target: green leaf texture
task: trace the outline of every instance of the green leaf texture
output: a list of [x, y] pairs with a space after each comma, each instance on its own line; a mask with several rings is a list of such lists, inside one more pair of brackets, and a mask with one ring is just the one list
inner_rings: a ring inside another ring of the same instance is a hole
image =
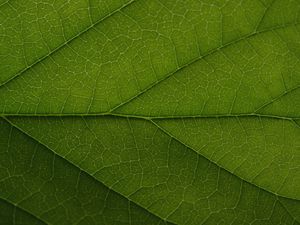
[[40, 224], [63, 225], [272, 225], [300, 225], [300, 0], [73, 0], [0, 0], [0, 225], [31, 225]]

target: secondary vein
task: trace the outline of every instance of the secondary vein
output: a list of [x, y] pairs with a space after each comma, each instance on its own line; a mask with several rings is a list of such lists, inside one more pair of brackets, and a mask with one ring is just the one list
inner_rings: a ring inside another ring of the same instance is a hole
[[110, 112], [114, 112], [118, 109], [134, 100], [151, 89], [152, 89], [161, 83], [169, 79], [173, 75], [178, 72], [196, 63], [202, 59], [204, 59], [214, 54], [219, 51], [231, 46], [241, 41], [245, 40], [263, 33], [265, 33], [281, 29], [284, 29], [289, 27], [294, 26], [300, 25], [300, 21], [295, 23], [291, 23], [279, 26], [273, 27], [259, 31], [255, 31], [252, 33], [244, 36], [238, 39], [232, 41], [208, 52], [209, 53], [200, 56], [193, 59], [189, 62], [179, 67], [165, 76], [161, 79], [151, 84], [141, 91], [127, 100], [114, 107], [110, 110]]
[[262, 187], [250, 182], [239, 176], [228, 170], [222, 166], [201, 154], [194, 149], [194, 148], [183, 142], [179, 139], [166, 130], [155, 122], [156, 121], [150, 120], [153, 125], [154, 125], [164, 133], [170, 137], [171, 138], [192, 151], [208, 160], [212, 163], [216, 165], [218, 167], [226, 171], [244, 182], [254, 186], [269, 193], [278, 197], [299, 201], [298, 199], [290, 197], [280, 195], [276, 193], [266, 189]]
[[13, 127], [19, 131], [32, 140], [36, 142], [50, 151], [55, 155], [60, 158], [62, 158], [65, 162], [70, 164], [78, 169], [89, 177], [93, 179], [97, 182], [101, 183], [103, 185], [111, 191], [125, 198], [130, 202], [131, 202], [139, 207], [144, 209], [145, 210], [150, 214], [161, 219], [161, 220], [166, 221], [171, 225], [176, 225], [171, 222], [166, 220], [167, 219], [162, 218], [154, 213], [150, 211], [146, 208], [137, 203], [126, 196], [114, 190], [103, 183], [95, 177], [94, 176], [90, 174], [78, 165], [75, 164], [63, 156], [57, 153], [53, 150], [47, 145], [43, 143], [31, 135], [15, 124], [8, 118], [4, 117], [1, 117], [6, 121]]
[[6, 202], [11, 205], [12, 205], [22, 211], [28, 214], [38, 220], [44, 224], [49, 225], [50, 225], [50, 224], [42, 219], [38, 216], [27, 210], [21, 206], [9, 200], [2, 197], [0, 197], [0, 199]]
[[[109, 18], [121, 10], [125, 9], [126, 7], [139, 0], [132, 0], [123, 5], [119, 8], [108, 14], [89, 26], [85, 29], [77, 34], [51, 51], [47, 54], [38, 59], [30, 65], [26, 67], [2, 83], [1, 82], [0, 87], [4, 86], [5, 85], [13, 80], [17, 77], [21, 75], [33, 67], [46, 59], [61, 49], [66, 46], [78, 37], [89, 31], [91, 29], [100, 23]], [[6, 4], [8, 2], [7, 0]]]

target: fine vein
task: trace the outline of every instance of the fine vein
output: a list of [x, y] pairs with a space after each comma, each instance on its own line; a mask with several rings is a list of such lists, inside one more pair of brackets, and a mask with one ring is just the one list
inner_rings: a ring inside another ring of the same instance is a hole
[[127, 200], [140, 207], [147, 211], [149, 213], [156, 217], [160, 218], [162, 220], [166, 221], [172, 225], [172, 223], [150, 211], [146, 208], [142, 206], [134, 201], [133, 201], [127, 196], [120, 194], [122, 193], [117, 192], [110, 187], [106, 185], [99, 180], [97, 178], [90, 174], [78, 165], [75, 164], [68, 159], [61, 155], [57, 153], [48, 146], [37, 139], [31, 135], [15, 124], [8, 118], [4, 117], [2, 117], [3, 119], [9, 123], [9, 124], [29, 138], [33, 140], [50, 151], [58, 157], [63, 159], [66, 163], [68, 163], [72, 165], [78, 169], [85, 174], [92, 178], [96, 181], [100, 183], [113, 192], [114, 192], [126, 198]]

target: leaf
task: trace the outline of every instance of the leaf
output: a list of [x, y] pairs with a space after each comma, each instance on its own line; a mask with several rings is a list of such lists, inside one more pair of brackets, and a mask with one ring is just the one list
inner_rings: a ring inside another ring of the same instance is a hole
[[[51, 151], [44, 146], [16, 128], [4, 120], [1, 120], [0, 124], [1, 130], [1, 167], [2, 167], [0, 191], [1, 195], [1, 207], [6, 209], [1, 210], [1, 222], [7, 217], [7, 224], [15, 224], [15, 221], [20, 220], [21, 224], [27, 223], [32, 224], [33, 218], [32, 214], [42, 222], [53, 224], [126, 224], [139, 224], [143, 223], [150, 224], [166, 224], [166, 223], [122, 196], [115, 192], [109, 187], [105, 186], [85, 172]], [[24, 214], [23, 210], [28, 211], [28, 215]], [[18, 209], [10, 209], [14, 207]], [[22, 216], [22, 220], [18, 219]]]
[[9, 203], [2, 199], [0, 201], [0, 213], [1, 223], [4, 224], [21, 224], [36, 225], [45, 224], [33, 216], [25, 212], [13, 205]]
[[0, 221], [9, 224], [142, 224], [212, 224], [288, 224], [300, 224], [300, 42], [300, 0], [249, 0], [219, 1], [197, 0], [177, 1], [173, 0], [59, 1], [11, 1], [0, 2], [0, 128]]

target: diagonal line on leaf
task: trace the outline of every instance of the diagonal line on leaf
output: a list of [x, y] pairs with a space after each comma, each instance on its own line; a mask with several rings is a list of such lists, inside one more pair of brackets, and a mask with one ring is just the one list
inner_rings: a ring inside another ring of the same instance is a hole
[[160, 126], [152, 120], [148, 120], [153, 124], [159, 129], [171, 138], [176, 141], [183, 145], [187, 148], [199, 155], [200, 155], [208, 160], [220, 168], [224, 170], [241, 180], [258, 188], [278, 197], [299, 201], [298, 199], [282, 196], [264, 188], [252, 183], [233, 173], [220, 165], [216, 162], [209, 159], [203, 155], [199, 153], [190, 146], [187, 144], [183, 142], [177, 138], [175, 136], [171, 134], [162, 127]]
[[1, 4], [0, 3], [0, 7], [1, 7], [9, 3], [10, 0], [7, 0]]
[[[78, 37], [87, 32], [94, 27], [103, 21], [109, 18], [113, 15], [120, 11], [120, 10], [124, 9], [133, 3], [137, 1], [138, 0], [132, 0], [127, 3], [123, 5], [119, 8], [113, 11], [92, 24], [82, 31], [57, 47], [56, 48], [40, 58], [27, 67], [20, 71], [16, 74], [11, 77], [7, 80], [0, 84], [0, 88], [16, 78], [17, 77], [21, 75], [33, 67], [52, 55], [56, 52], [63, 48]], [[7, 2], [3, 3], [0, 7], [9, 2], [9, 0]]]
[[294, 119], [292, 120], [298, 128], [300, 128], [300, 124], [298, 120], [300, 119]]
[[264, 109], [275, 102], [279, 100], [283, 97], [299, 89], [300, 87], [300, 86], [297, 86], [293, 88], [285, 91], [285, 92], [277, 96], [270, 101], [265, 103], [257, 108], [258, 109], [254, 110], [255, 113], [260, 111]]
[[[13, 123], [8, 119], [10, 118], [3, 117], [7, 122], [20, 131], [24, 134], [37, 142], [53, 152], [56, 155], [62, 158], [71, 164], [78, 168], [83, 172], [91, 176], [95, 179], [100, 182], [99, 180], [98, 180], [80, 167], [74, 164], [64, 157], [58, 154], [45, 144], [41, 142]], [[138, 119], [143, 119], [148, 121], [168, 136], [182, 145], [199, 155], [207, 159], [206, 157], [199, 153], [190, 146], [187, 144], [178, 139], [156, 123], [153, 119], [140, 118]], [[209, 158], [208, 160], [217, 166], [223, 169], [239, 179], [243, 180], [245, 182], [255, 186], [260, 189], [270, 193], [278, 197], [282, 197], [282, 198], [294, 200], [298, 201], [298, 199], [282, 196], [271, 191], [267, 190], [262, 187], [258, 186], [255, 184], [251, 183], [235, 174], [231, 172], [224, 168], [216, 162], [212, 161]], [[116, 192], [119, 194], [121, 193]], [[131, 201], [130, 199], [127, 200]], [[124, 197], [128, 198], [125, 196], [124, 196]]]
[[[273, 0], [268, 4], [270, 5], [266, 6], [265, 10], [262, 16], [256, 26], [256, 30], [258, 30], [262, 24], [263, 21], [266, 15], [270, 9], [274, 4], [276, 1], [277, 0]], [[263, 4], [264, 4], [261, 0], [260, 2]]]
[[167, 80], [173, 75], [176, 73], [201, 60], [216, 53], [221, 50], [231, 46], [241, 41], [249, 39], [260, 34], [269, 32], [294, 26], [296, 26], [300, 25], [300, 21], [295, 23], [291, 23], [279, 26], [273, 27], [263, 30], [259, 31], [255, 31], [252, 33], [244, 36], [238, 39], [232, 41], [208, 52], [208, 53], [201, 56], [193, 59], [187, 63], [177, 68], [162, 78], [162, 79], [158, 80], [145, 88], [142, 91], [116, 106], [111, 109], [110, 112], [113, 112], [137, 98], [151, 89], [155, 87], [161, 83]]
[[279, 203], [285, 210], [288, 214], [289, 215], [291, 215], [289, 216], [295, 220], [293, 221], [299, 222], [300, 222], [300, 221], [299, 221], [296, 219], [294, 217], [287, 208], [280, 200], [278, 197], [277, 200]]
[[17, 208], [22, 211], [30, 215], [41, 222], [46, 225], [46, 224], [50, 224], [48, 223], [38, 216], [33, 214], [32, 213], [21, 206], [10, 201], [6, 199], [2, 198], [0, 198], [2, 200], [6, 202], [11, 205], [12, 205], [16, 208]]
[[161, 220], [166, 221], [171, 225], [176, 225], [166, 219], [162, 218], [158, 215], [157, 215], [150, 211], [146, 208], [128, 198], [127, 196], [123, 195], [118, 192], [114, 191], [111, 187], [109, 187], [103, 183], [95, 177], [80, 167], [80, 166], [73, 163], [69, 160], [62, 156], [58, 154], [45, 144], [41, 142], [16, 125], [6, 117], [1, 117], [6, 121], [10, 124], [10, 125], [24, 134], [24, 135], [38, 143], [42, 146], [43, 146], [50, 151], [55, 155], [60, 158], [64, 159], [65, 162], [70, 164], [72, 165], [87, 175], [103, 185], [111, 191], [118, 194], [125, 198], [130, 202], [145, 210], [150, 214], [161, 219]]
[[[265, 191], [272, 194], [272, 195], [277, 196], [277, 198], [281, 197], [287, 199], [288, 199], [299, 201], [295, 199], [288, 197], [284, 197], [280, 195], [264, 189], [243, 179], [236, 175], [231, 173], [232, 172], [228, 171], [221, 166], [220, 166], [216, 163], [213, 161], [209, 160], [211, 163], [217, 166], [221, 169], [228, 172], [238, 179], [239, 179], [263, 191]], [[153, 124], [153, 126], [154, 126], [161, 130], [165, 133], [175, 141], [184, 146], [191, 151], [196, 154], [207, 159], [204, 155], [203, 157], [202, 154], [197, 153], [195, 150], [179, 140], [164, 131], [163, 128], [157, 127], [156, 124]], [[75, 165], [73, 163], [56, 153], [50, 148], [46, 145], [44, 144], [34, 137], [33, 137], [21, 128], [18, 127], [18, 125], [12, 125], [26, 135], [30, 137], [44, 146], [45, 146], [50, 150], [60, 157], [64, 158], [66, 161], [73, 165]], [[150, 123], [156, 123], [155, 122], [148, 119], [146, 120]], [[81, 169], [82, 171], [86, 173], [90, 176], [89, 173]], [[117, 191], [114, 191], [122, 196], [124, 196]], [[7, 120], [11, 123], [9, 119], [10, 118], [4, 118]], [[98, 179], [94, 177], [95, 180], [100, 181]], [[76, 167], [80, 168], [80, 167], [75, 164]], [[125, 195], [126, 198], [129, 199], [128, 196]], [[154, 215], [155, 215], [155, 213], [151, 213]]]

